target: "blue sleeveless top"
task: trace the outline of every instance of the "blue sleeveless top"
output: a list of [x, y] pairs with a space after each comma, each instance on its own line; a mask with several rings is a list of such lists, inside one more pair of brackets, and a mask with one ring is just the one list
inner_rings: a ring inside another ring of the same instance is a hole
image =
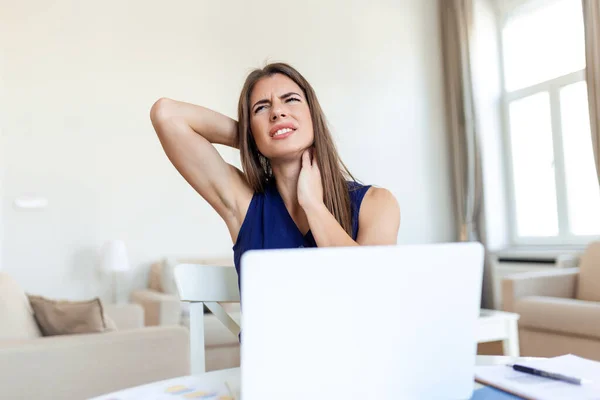
[[[266, 189], [264, 193], [255, 193], [252, 198], [246, 215], [239, 232], [235, 245], [233, 246], [235, 267], [238, 273], [238, 286], [241, 280], [240, 260], [243, 253], [249, 250], [294, 248], [307, 247], [318, 247], [310, 230], [304, 236], [288, 212], [284, 202], [273, 182]], [[348, 184], [351, 207], [352, 227], [352, 239], [356, 240], [358, 232], [358, 219], [361, 202], [371, 185], [362, 185], [351, 180]]]

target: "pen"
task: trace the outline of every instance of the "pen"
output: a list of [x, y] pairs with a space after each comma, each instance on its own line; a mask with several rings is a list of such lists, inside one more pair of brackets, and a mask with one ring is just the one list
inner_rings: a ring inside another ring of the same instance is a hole
[[514, 365], [509, 365], [515, 370], [521, 372], [533, 375], [547, 378], [561, 381], [577, 385], [581, 385], [586, 380], [582, 379], [568, 376], [562, 374], [545, 371], [517, 364], [512, 364]]

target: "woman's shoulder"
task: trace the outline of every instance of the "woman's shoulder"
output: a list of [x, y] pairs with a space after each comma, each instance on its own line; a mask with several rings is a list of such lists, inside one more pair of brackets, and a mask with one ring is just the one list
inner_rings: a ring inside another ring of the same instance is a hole
[[368, 204], [372, 207], [382, 206], [387, 208], [397, 206], [397, 201], [394, 195], [388, 189], [367, 184], [354, 180], [348, 180], [347, 182], [350, 195], [352, 200], [358, 200], [362, 203]]
[[362, 202], [363, 206], [362, 208], [365, 209], [367, 214], [374, 214], [382, 212], [385, 213], [390, 213], [390, 215], [400, 214], [400, 209], [398, 201], [392, 192], [385, 188], [381, 187], [369, 186], [369, 189], [364, 193]]
[[350, 201], [354, 208], [359, 209], [367, 193], [371, 191], [372, 187], [369, 185], [359, 182], [355, 180], [347, 180], [348, 193], [350, 198]]
[[350, 192], [362, 190], [367, 190], [372, 186], [361, 182], [354, 180], [347, 180], [346, 182], [349, 190]]

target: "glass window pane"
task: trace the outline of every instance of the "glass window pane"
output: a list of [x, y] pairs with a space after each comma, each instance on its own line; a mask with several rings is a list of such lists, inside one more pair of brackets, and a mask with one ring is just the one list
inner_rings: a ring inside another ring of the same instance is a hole
[[595, 168], [591, 137], [586, 82], [582, 81], [561, 88], [560, 95], [563, 147], [564, 151], [568, 206], [569, 225], [572, 234], [579, 235], [595, 235], [600, 234], [600, 190]]
[[537, 237], [557, 236], [558, 232], [558, 216], [557, 211], [553, 145], [550, 110], [549, 96], [547, 92], [542, 92], [510, 103], [509, 109], [510, 121], [510, 132], [515, 196], [517, 232], [518, 236]]
[[580, 0], [550, 0], [547, 5], [509, 18], [502, 32], [505, 82], [507, 91], [511, 91], [532, 85], [585, 68], [585, 55], [583, 21], [581, 4]]

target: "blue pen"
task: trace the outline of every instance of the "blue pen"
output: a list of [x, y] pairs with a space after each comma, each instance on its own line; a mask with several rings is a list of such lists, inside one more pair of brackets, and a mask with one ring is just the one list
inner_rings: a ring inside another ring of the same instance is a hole
[[549, 372], [517, 364], [510, 365], [514, 370], [525, 373], [533, 375], [547, 378], [561, 381], [577, 385], [580, 385], [586, 381], [584, 379], [567, 376], [562, 374]]

